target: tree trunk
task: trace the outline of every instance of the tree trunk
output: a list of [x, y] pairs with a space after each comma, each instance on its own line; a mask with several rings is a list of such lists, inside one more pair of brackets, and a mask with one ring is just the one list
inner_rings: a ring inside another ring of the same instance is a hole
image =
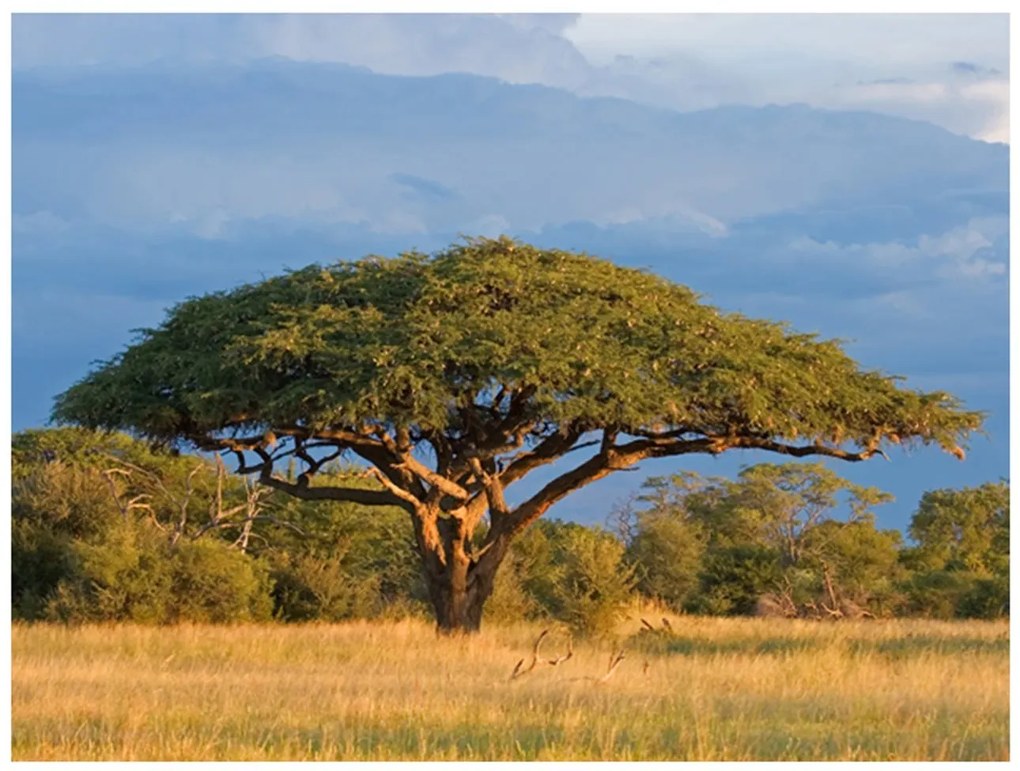
[[474, 633], [480, 630], [484, 604], [492, 592], [495, 574], [502, 559], [491, 558], [475, 562], [464, 559], [453, 559], [440, 571], [425, 571], [430, 598], [434, 608], [438, 631], [443, 634], [457, 634]]

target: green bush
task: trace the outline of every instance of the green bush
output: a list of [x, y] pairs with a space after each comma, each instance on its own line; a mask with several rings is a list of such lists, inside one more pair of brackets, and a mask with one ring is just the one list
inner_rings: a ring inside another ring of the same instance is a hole
[[47, 615], [52, 619], [70, 623], [102, 621], [132, 621], [142, 623], [165, 623], [169, 621], [168, 603], [172, 600], [173, 575], [165, 553], [165, 540], [159, 532], [134, 522], [123, 522], [108, 531], [102, 541], [97, 543], [77, 541], [72, 544], [71, 552], [72, 566], [67, 576], [61, 580], [53, 597], [47, 607]]
[[71, 536], [59, 532], [50, 525], [38, 523], [26, 519], [14, 518], [11, 525], [12, 612], [14, 617], [25, 620], [40, 620], [46, 616], [46, 605], [62, 579], [69, 575], [73, 565]]
[[524, 564], [511, 553], [505, 560], [495, 576], [493, 590], [485, 605], [484, 612], [485, 621], [496, 623], [512, 623], [535, 617], [541, 614], [541, 607], [538, 601], [527, 589], [524, 572]]
[[[270, 566], [274, 584], [275, 616], [285, 621], [330, 620], [373, 617], [384, 614], [390, 617], [417, 612], [417, 607], [427, 596], [421, 575], [420, 560], [413, 546], [413, 533], [407, 513], [397, 508], [379, 508], [368, 513], [364, 508], [349, 503], [300, 501], [291, 497], [274, 502], [274, 518], [297, 528], [274, 525], [264, 529], [265, 541], [259, 552]], [[364, 480], [340, 470], [333, 478], [337, 484], [364, 484]]]
[[167, 620], [171, 622], [183, 621], [220, 623], [270, 620], [272, 613], [271, 583], [267, 567], [260, 561], [251, 557], [221, 541], [213, 539], [202, 539], [195, 541], [185, 541], [164, 551], [163, 557], [169, 564], [172, 578], [171, 597], [167, 603]]
[[975, 579], [970, 590], [960, 598], [956, 613], [957, 617], [968, 618], [993, 619], [1009, 616], [1009, 576], [991, 576], [993, 577]]
[[588, 636], [600, 636], [609, 634], [623, 615], [632, 597], [636, 581], [633, 568], [624, 563], [624, 546], [615, 538], [602, 530], [575, 525], [563, 526], [554, 547], [555, 561], [562, 571], [550, 593], [555, 616], [564, 621], [577, 633]]
[[908, 613], [931, 618], [946, 619], [956, 618], [963, 599], [975, 589], [975, 577], [968, 572], [948, 570], [935, 570], [912, 575], [903, 585]]
[[678, 612], [691, 600], [699, 585], [699, 572], [705, 547], [704, 538], [699, 528], [676, 513], [651, 511], [639, 514], [636, 532], [626, 551], [627, 560], [637, 568], [638, 586], [639, 592]]
[[700, 578], [700, 592], [688, 605], [687, 611], [715, 615], [745, 615], [753, 612], [760, 597], [777, 589], [781, 584], [783, 574], [780, 554], [774, 549], [750, 545], [740, 545], [715, 550], [706, 558]]
[[74, 542], [71, 550], [72, 565], [68, 575], [61, 580], [46, 607], [47, 617], [69, 623], [112, 621], [163, 624], [179, 622], [230, 622], [269, 620], [272, 609], [268, 571], [259, 562], [219, 540], [183, 541], [172, 547], [163, 533], [145, 522], [125, 522], [109, 531], [101, 543]]
[[288, 621], [305, 621], [309, 620], [338, 621], [354, 618], [365, 618], [377, 615], [381, 609], [380, 576], [354, 576], [345, 562], [345, 554], [330, 554], [298, 553], [284, 556], [273, 571], [275, 585], [273, 594], [277, 618]]

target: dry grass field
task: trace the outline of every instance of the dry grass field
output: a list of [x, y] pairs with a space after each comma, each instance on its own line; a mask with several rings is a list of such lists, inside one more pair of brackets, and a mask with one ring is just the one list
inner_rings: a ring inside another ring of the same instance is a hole
[[[613, 643], [575, 643], [573, 657], [556, 667], [542, 666], [510, 682], [515, 662], [529, 654], [539, 626], [489, 627], [472, 639], [439, 639], [425, 622], [353, 623], [345, 625], [153, 628], [129, 626], [66, 627], [42, 625], [13, 627], [12, 735], [15, 760], [654, 760], [1008, 760], [1008, 623], [918, 621], [822, 623], [777, 620], [676, 618], [671, 632], [637, 633], [637, 619], [624, 631], [626, 656], [609, 679], [602, 683]], [[564, 653], [563, 639], [552, 633], [543, 644], [543, 656]]]

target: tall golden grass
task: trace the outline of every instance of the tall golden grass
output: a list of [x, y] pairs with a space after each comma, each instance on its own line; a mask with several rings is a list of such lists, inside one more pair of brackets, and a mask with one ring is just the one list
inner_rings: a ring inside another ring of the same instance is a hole
[[[620, 631], [627, 655], [610, 679], [600, 684], [615, 642], [576, 642], [574, 657], [557, 667], [541, 666], [512, 682], [508, 679], [518, 659], [528, 657], [540, 626], [489, 627], [472, 638], [438, 638], [425, 622], [360, 622], [341, 625], [173, 627], [13, 625], [12, 751], [19, 760], [1008, 760], [1008, 623], [893, 621], [822, 623], [779, 620], [671, 618], [673, 631], [641, 632], [637, 617]], [[564, 638], [555, 632], [543, 644], [543, 655], [563, 653]]]

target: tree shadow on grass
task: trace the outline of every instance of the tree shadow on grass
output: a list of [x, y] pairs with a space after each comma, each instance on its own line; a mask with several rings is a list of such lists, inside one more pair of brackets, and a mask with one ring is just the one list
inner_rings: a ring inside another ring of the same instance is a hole
[[933, 655], [954, 656], [964, 654], [996, 654], [1009, 655], [1009, 638], [990, 639], [970, 637], [956, 637], [950, 638], [927, 635], [911, 635], [907, 637], [888, 640], [874, 640], [854, 639], [849, 641], [849, 650], [856, 655], [880, 654], [895, 659], [912, 658], [921, 655]]
[[797, 653], [817, 648], [819, 643], [809, 639], [800, 639], [792, 637], [772, 637], [765, 639], [708, 640], [688, 636], [672, 635], [655, 632], [642, 634], [634, 643], [634, 647], [644, 653], [663, 655], [701, 656], [722, 655], [783, 655]]

